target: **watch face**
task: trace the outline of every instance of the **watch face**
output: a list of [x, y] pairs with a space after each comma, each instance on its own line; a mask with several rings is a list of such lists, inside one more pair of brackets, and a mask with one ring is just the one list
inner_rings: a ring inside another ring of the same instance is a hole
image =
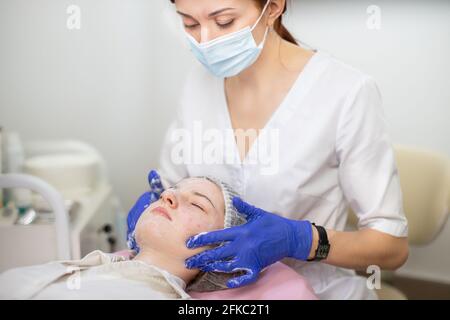
[[321, 259], [325, 259], [328, 255], [330, 249], [330, 245], [319, 245], [317, 252], [316, 258]]

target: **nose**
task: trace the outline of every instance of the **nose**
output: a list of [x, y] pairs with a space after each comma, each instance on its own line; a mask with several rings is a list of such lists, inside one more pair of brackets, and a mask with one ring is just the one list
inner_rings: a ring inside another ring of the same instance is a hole
[[202, 29], [201, 27], [200, 43], [204, 43], [210, 41], [211, 39], [209, 37], [210, 31], [209, 33], [208, 28], [204, 27]]
[[174, 192], [169, 190], [165, 190], [161, 195], [161, 197], [164, 203], [168, 206], [173, 209], [176, 209], [178, 205], [178, 201], [176, 196]]

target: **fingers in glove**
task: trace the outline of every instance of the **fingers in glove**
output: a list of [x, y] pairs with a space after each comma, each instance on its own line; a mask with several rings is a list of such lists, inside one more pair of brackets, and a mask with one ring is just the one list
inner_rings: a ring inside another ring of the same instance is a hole
[[208, 232], [201, 233], [195, 236], [189, 238], [186, 243], [187, 248], [192, 249], [205, 246], [214, 244], [218, 244], [225, 241], [233, 241], [243, 230], [239, 227], [233, 227], [226, 229]]
[[245, 269], [246, 273], [247, 274], [237, 277], [233, 278], [227, 281], [227, 287], [230, 288], [236, 288], [248, 285], [256, 281], [258, 277], [258, 272], [255, 271], [250, 269]]
[[227, 244], [214, 249], [208, 250], [196, 255], [191, 257], [187, 259], [185, 263], [187, 268], [191, 269], [196, 268], [219, 261], [226, 260], [235, 255], [237, 250], [235, 250], [234, 246], [230, 244]]
[[233, 204], [236, 209], [247, 218], [247, 222], [249, 222], [255, 219], [260, 215], [262, 210], [249, 204], [238, 197], [234, 197], [233, 200]]

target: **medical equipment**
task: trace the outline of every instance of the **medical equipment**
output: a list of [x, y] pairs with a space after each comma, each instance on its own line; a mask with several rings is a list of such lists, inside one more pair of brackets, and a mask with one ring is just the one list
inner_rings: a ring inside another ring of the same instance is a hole
[[0, 226], [3, 225], [10, 225], [14, 224], [17, 220], [19, 216], [19, 212], [14, 203], [15, 202], [9, 202], [9, 203], [4, 206], [4, 207], [0, 209]]
[[29, 225], [36, 221], [37, 217], [37, 211], [32, 208], [28, 208], [25, 212], [18, 220], [16, 223], [19, 225]]
[[284, 258], [289, 257], [304, 261], [308, 259], [312, 244], [312, 227], [310, 221], [300, 220], [291, 220], [263, 210], [250, 205], [239, 198], [233, 198], [233, 204], [240, 213], [246, 216], [248, 222], [244, 225], [228, 229], [215, 231], [192, 237], [187, 241], [187, 248], [196, 248], [225, 241], [229, 242], [218, 249], [208, 250], [186, 260], [187, 268], [199, 268], [203, 271], [232, 272], [243, 269], [247, 274], [232, 279], [227, 282], [228, 288], [235, 288], [249, 284], [257, 280], [259, 273], [266, 267]]
[[[14, 132], [5, 132], [4, 137], [4, 167], [3, 172], [8, 173], [21, 173], [23, 169], [23, 165], [25, 160], [25, 154], [24, 147], [22, 143], [21, 139], [18, 133]], [[4, 190], [5, 197], [5, 201], [7, 204], [12, 201], [14, 202], [14, 206], [18, 209], [20, 214], [25, 212], [28, 208], [30, 204], [30, 194], [28, 190], [20, 189], [14, 189], [10, 190]]]
[[98, 175], [98, 163], [97, 156], [91, 154], [81, 153], [65, 153], [63, 154], [56, 154], [40, 155], [32, 157], [26, 160], [24, 164], [24, 172], [31, 175], [39, 177], [48, 182], [60, 191], [64, 197], [69, 199], [78, 197], [91, 192], [95, 189]]
[[[96, 170], [84, 172], [95, 172], [96, 176], [91, 180], [89, 174], [83, 175], [83, 179], [76, 179], [76, 188], [71, 188], [69, 183], [54, 178], [51, 182], [58, 182], [56, 187], [39, 177], [28, 174], [4, 174], [0, 176], [0, 188], [24, 188], [33, 191], [32, 207], [38, 213], [33, 223], [26, 225], [20, 225], [13, 223], [5, 223], [0, 225], [0, 272], [15, 267], [43, 263], [56, 260], [79, 259], [86, 254], [97, 249], [107, 252], [115, 251], [115, 247], [125, 245], [121, 238], [125, 239], [125, 234], [119, 234], [120, 228], [118, 223], [124, 223], [125, 217], [121, 221], [118, 200], [113, 196], [111, 187], [106, 178], [106, 168], [103, 160], [96, 150], [86, 144], [76, 141], [44, 141], [42, 142], [32, 142], [25, 145], [26, 160], [36, 157], [55, 155], [55, 159], [62, 154], [73, 154], [75, 158], [96, 159]], [[48, 178], [52, 169], [41, 165], [32, 168], [40, 168], [36, 172]], [[83, 187], [81, 181], [90, 182], [96, 182]], [[62, 169], [54, 167], [54, 173]]]

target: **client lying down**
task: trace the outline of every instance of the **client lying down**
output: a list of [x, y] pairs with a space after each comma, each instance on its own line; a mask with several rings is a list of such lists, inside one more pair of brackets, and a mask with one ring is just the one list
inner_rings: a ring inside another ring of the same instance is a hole
[[121, 256], [95, 251], [80, 260], [53, 262], [42, 265], [18, 268], [7, 271], [0, 275], [0, 298], [5, 299], [189, 299], [188, 290], [205, 291], [225, 289], [227, 280], [237, 274], [202, 273], [198, 269], [190, 270], [185, 267], [185, 259], [206, 249], [200, 248], [195, 250], [187, 249], [185, 243], [188, 238], [197, 234], [243, 224], [246, 220], [233, 208], [232, 199], [236, 194], [224, 183], [206, 177], [186, 178], [165, 191], [159, 200], [151, 204], [138, 220], [135, 231], [135, 241], [140, 249], [138, 253], [131, 261]]

